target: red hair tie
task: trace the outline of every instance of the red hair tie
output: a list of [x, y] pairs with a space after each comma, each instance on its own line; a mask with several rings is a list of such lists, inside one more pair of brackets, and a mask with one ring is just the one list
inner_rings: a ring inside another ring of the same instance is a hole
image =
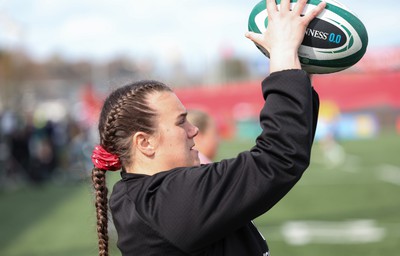
[[102, 146], [98, 145], [94, 148], [91, 158], [93, 163], [96, 168], [104, 170], [115, 171], [120, 169], [121, 168], [121, 164], [118, 157], [117, 156], [112, 154], [105, 150]]

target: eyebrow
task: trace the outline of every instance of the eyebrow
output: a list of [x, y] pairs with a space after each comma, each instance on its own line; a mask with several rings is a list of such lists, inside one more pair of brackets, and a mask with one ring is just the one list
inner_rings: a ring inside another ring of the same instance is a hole
[[181, 113], [177, 116], [176, 120], [179, 121], [180, 121], [181, 118], [186, 118], [188, 114], [188, 112], [186, 111]]
[[185, 117], [189, 114], [188, 113], [187, 111], [183, 112], [182, 113], [178, 115], [178, 119], [184, 117]]

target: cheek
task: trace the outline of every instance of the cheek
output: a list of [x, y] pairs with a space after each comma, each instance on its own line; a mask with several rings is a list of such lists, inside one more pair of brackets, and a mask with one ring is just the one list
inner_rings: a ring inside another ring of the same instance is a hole
[[177, 127], [170, 128], [172, 127], [164, 127], [160, 133], [160, 137], [159, 141], [160, 146], [165, 148], [165, 150], [169, 150], [171, 154], [172, 153], [175, 152], [180, 147], [185, 147], [187, 143], [187, 134], [185, 129], [177, 126]]
[[185, 143], [184, 139], [185, 134], [183, 130], [181, 129], [179, 129], [175, 130], [169, 130], [165, 133], [164, 134], [164, 145], [170, 148], [175, 148], [179, 145], [181, 145]]

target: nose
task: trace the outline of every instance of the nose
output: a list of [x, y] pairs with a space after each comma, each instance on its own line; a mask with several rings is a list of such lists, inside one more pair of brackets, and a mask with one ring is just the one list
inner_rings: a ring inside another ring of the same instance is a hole
[[188, 132], [188, 133], [189, 138], [194, 138], [199, 132], [199, 128], [196, 126], [192, 124], [190, 124], [190, 128]]

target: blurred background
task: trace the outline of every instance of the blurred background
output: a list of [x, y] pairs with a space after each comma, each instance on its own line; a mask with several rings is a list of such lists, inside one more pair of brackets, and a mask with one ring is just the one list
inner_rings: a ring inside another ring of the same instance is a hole
[[[250, 148], [259, 132], [258, 115], [262, 102], [259, 83], [268, 73], [268, 61], [245, 36], [248, 14], [259, 1], [218, 0], [149, 0], [145, 1], [41, 0], [32, 1], [2, 0], [0, 6], [0, 255], [11, 256], [36, 255], [97, 255], [97, 248], [94, 203], [89, 175], [92, 167], [90, 157], [93, 146], [97, 143], [96, 124], [102, 101], [109, 92], [125, 82], [141, 79], [157, 79], [171, 85], [186, 106], [209, 112], [216, 122], [221, 141], [216, 160], [234, 156], [239, 152]], [[341, 0], [343, 4], [353, 10], [364, 23], [369, 34], [369, 46], [363, 59], [350, 69], [329, 75], [313, 75], [312, 81], [321, 98], [320, 115], [310, 168], [296, 187], [269, 212], [256, 220], [256, 224], [267, 240], [273, 255], [397, 255], [400, 250], [400, 202], [396, 194], [400, 193], [400, 25], [398, 19], [399, 1], [389, 0], [381, 4], [371, 0], [360, 1]], [[115, 246], [116, 236], [111, 224], [112, 255], [120, 255]], [[109, 174], [109, 188], [119, 178], [119, 174]]]

